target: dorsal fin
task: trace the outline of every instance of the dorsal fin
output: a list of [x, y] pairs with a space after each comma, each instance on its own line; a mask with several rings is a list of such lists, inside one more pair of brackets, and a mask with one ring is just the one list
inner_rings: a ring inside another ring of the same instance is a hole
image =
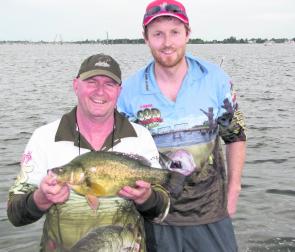
[[136, 160], [144, 165], [149, 166], [151, 166], [151, 162], [149, 160], [142, 156], [137, 154], [132, 154], [119, 152], [113, 151], [111, 152], [107, 152], [109, 153], [117, 155], [128, 159], [129, 158], [135, 160]]

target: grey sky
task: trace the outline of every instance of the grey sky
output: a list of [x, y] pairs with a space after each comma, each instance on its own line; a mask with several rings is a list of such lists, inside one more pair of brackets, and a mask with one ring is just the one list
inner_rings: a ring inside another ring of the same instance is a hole
[[[142, 38], [142, 32], [141, 23], [145, 8], [151, 0], [1, 0], [0, 13], [0, 40], [28, 40], [37, 41], [41, 40], [52, 41], [61, 35], [63, 40], [68, 41], [91, 39], [105, 39], [108, 31], [109, 38]], [[240, 38], [295, 38], [295, 0], [181, 0], [187, 10], [192, 30], [191, 38], [201, 38], [207, 40], [217, 39], [221, 40], [233, 36]]]

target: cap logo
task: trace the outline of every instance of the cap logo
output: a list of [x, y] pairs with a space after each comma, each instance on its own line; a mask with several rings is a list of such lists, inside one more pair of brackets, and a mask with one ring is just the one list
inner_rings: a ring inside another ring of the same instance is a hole
[[110, 64], [106, 62], [98, 61], [100, 62], [95, 63], [95, 66], [100, 67], [110, 67]]

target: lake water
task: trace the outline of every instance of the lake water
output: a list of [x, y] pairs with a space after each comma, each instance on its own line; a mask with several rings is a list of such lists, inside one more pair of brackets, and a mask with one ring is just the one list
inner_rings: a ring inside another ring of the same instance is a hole
[[[248, 148], [243, 180], [243, 189], [239, 200], [238, 211], [234, 219], [234, 224], [240, 251], [295, 251], [295, 110], [295, 45], [277, 44], [268, 46], [251, 44], [247, 45], [188, 45], [188, 51], [194, 55], [218, 64], [223, 60], [222, 67], [232, 78], [238, 93], [240, 107], [244, 112], [247, 120], [248, 136]], [[101, 52], [111, 55], [119, 61], [124, 77], [134, 72], [152, 58], [146, 45], [15, 45], [0, 45], [0, 90], [1, 94], [0, 105], [1, 118], [0, 125], [0, 234], [0, 252], [15, 251], [30, 252], [38, 250], [43, 219], [33, 224], [16, 228], [9, 223], [6, 214], [6, 204], [9, 188], [13, 182], [18, 171], [20, 158], [28, 139], [35, 128], [52, 121], [71, 109], [76, 102], [72, 89], [72, 82], [83, 59], [93, 54]]]

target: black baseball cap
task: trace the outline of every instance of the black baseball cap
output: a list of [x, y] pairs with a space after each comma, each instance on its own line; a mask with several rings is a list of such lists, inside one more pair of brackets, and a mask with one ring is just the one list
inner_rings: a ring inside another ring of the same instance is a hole
[[83, 61], [80, 67], [77, 77], [81, 79], [81, 80], [85, 80], [94, 76], [101, 75], [107, 76], [111, 78], [117, 82], [119, 84], [123, 83], [122, 82], [121, 77], [121, 72], [120, 67], [117, 61], [112, 58], [111, 56], [103, 54], [97, 54], [89, 57]]

